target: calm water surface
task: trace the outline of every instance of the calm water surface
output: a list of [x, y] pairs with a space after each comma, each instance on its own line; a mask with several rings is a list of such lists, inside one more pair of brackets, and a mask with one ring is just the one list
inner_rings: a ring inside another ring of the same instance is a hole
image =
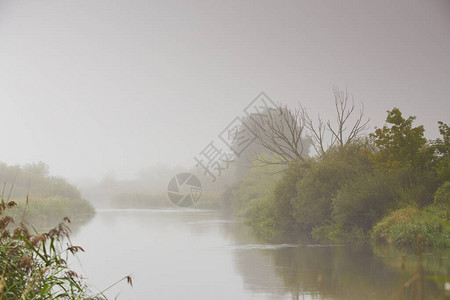
[[[102, 290], [128, 274], [132, 274], [134, 285], [133, 289], [122, 282], [105, 294], [112, 298], [118, 295], [120, 299], [334, 299], [414, 299], [422, 285], [427, 299], [450, 299], [450, 292], [445, 290], [445, 276], [450, 276], [450, 255], [448, 251], [425, 253], [422, 258], [413, 254], [406, 255], [392, 249], [371, 249], [366, 247], [302, 245], [296, 244], [267, 244], [256, 239], [242, 223], [225, 218], [217, 211], [175, 210], [99, 210], [91, 221], [77, 230], [72, 237], [73, 244], [82, 246], [87, 252], [78, 255], [79, 261], [73, 260], [72, 267], [90, 280], [94, 291]], [[419, 265], [425, 268], [423, 284], [413, 278]], [[401, 285], [412, 278], [411, 284], [403, 289]]]

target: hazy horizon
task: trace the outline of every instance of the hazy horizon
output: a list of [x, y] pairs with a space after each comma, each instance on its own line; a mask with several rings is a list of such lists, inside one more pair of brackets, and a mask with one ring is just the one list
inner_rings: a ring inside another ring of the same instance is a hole
[[120, 179], [133, 178], [140, 170], [156, 165], [178, 165], [188, 168], [195, 165], [194, 157], [236, 117], [243, 115], [243, 110], [262, 90], [274, 101], [294, 107], [301, 103], [314, 115], [319, 113], [326, 118], [333, 117], [333, 86], [346, 89], [354, 95], [356, 105], [363, 101], [367, 117], [371, 117], [371, 128], [383, 125], [387, 110], [397, 107], [407, 116], [417, 115], [416, 124], [424, 124], [427, 137], [437, 138], [437, 121], [449, 122], [450, 100], [450, 0], [418, 1], [332, 1], [238, 2], [212, 2], [84, 1], [0, 1], [0, 99], [2, 106], [0, 133], [5, 143], [0, 156], [0, 161], [10, 164], [21, 164], [42, 161], [49, 165], [51, 174], [62, 176], [72, 181], [88, 178], [99, 179], [110, 173]]

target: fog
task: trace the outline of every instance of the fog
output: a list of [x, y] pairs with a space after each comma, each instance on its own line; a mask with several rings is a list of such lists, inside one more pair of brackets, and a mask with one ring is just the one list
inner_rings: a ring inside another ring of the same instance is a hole
[[450, 295], [450, 101], [450, 0], [199, 1], [99, 0], [0, 0], [0, 225], [0, 299], [103, 299], [336, 299], [447, 299]]
[[142, 169], [161, 164], [189, 168], [196, 164], [193, 158], [231, 122], [262, 90], [276, 102], [294, 107], [301, 103], [313, 113], [331, 117], [334, 108], [332, 88], [336, 86], [353, 93], [356, 103], [363, 102], [372, 127], [382, 125], [388, 108], [399, 107], [405, 115], [417, 115], [418, 122], [425, 125], [427, 137], [437, 137], [437, 120], [448, 121], [450, 85], [450, 2], [446, 0], [418, 1], [286, 1], [282, 3], [270, 1], [225, 2], [173, 1], [2, 1], [0, 5], [0, 99], [1, 103], [0, 136], [4, 139], [0, 159], [9, 164], [21, 164], [43, 161], [50, 166], [50, 172], [76, 183], [102, 179], [109, 174], [123, 180], [136, 178]]

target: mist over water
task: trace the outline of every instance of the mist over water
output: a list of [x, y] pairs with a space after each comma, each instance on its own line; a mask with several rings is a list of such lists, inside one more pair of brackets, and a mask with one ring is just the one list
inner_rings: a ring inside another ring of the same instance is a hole
[[[78, 255], [81, 265], [74, 261], [73, 268], [88, 277], [94, 288], [101, 290], [128, 274], [133, 274], [134, 287], [119, 285], [105, 293], [112, 298], [120, 293], [120, 299], [321, 299], [387, 299], [396, 292], [404, 280], [414, 272], [417, 261], [417, 255], [412, 254], [403, 259], [401, 254], [392, 249], [373, 250], [366, 247], [307, 244], [268, 244], [255, 238], [241, 222], [227, 218], [217, 211], [176, 209], [156, 210], [99, 210], [93, 220], [79, 230], [72, 238], [74, 243], [82, 244], [86, 252]], [[432, 273], [438, 268], [444, 270], [449, 268], [449, 252], [435, 251], [426, 254], [425, 271]], [[433, 281], [426, 280], [427, 294], [431, 298], [441, 293]]]
[[[117, 0], [73, 1], [0, 0], [0, 223], [0, 300], [39, 297], [54, 298], [61, 288], [53, 284], [64, 282], [71, 293], [84, 299], [104, 291], [109, 299], [276, 299], [394, 299], [450, 299], [450, 100], [450, 0], [196, 1]], [[69, 266], [87, 279], [74, 285], [78, 277]], [[58, 253], [53, 246], [62, 243]]]

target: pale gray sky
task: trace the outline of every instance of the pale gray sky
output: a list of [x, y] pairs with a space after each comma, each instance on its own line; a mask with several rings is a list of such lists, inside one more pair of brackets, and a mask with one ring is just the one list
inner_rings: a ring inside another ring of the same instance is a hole
[[111, 171], [119, 178], [129, 178], [142, 168], [159, 163], [193, 165], [193, 156], [197, 154], [226, 127], [259, 92], [265, 91], [273, 100], [293, 106], [300, 102], [312, 112], [330, 116], [333, 108], [332, 87], [337, 86], [353, 93], [356, 100], [364, 102], [367, 115], [372, 118], [372, 126], [383, 124], [387, 110], [395, 106], [407, 115], [417, 115], [419, 123], [424, 124], [433, 138], [437, 135], [436, 124], [438, 120], [450, 122], [450, 0], [306, 1], [65, 1], [58, 0], [36, 1], [0, 1], [0, 135], [3, 141], [0, 153], [0, 160], [10, 164], [20, 164], [41, 160], [49, 164], [51, 173], [73, 179], [84, 177], [99, 178]]

